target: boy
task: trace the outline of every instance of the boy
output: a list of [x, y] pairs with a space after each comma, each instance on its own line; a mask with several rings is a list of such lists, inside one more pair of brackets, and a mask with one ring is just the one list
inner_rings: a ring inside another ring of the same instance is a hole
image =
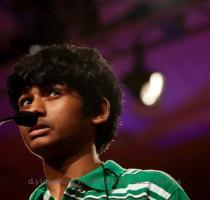
[[88, 47], [66, 46], [57, 46], [44, 46], [31, 55], [28, 55], [15, 65], [7, 82], [7, 89], [11, 104], [16, 111], [24, 111], [35, 112], [38, 116], [38, 121], [36, 125], [32, 127], [19, 126], [23, 139], [26, 145], [32, 153], [40, 157], [43, 161], [46, 182], [40, 185], [30, 196], [30, 200], [44, 199], [42, 200], [94, 199], [189, 199], [181, 187], [171, 177], [160, 171], [131, 169], [126, 170], [113, 161], [101, 162], [98, 155], [107, 148], [116, 132], [118, 121], [121, 111], [121, 93], [120, 86], [113, 73], [110, 66], [96, 50]]

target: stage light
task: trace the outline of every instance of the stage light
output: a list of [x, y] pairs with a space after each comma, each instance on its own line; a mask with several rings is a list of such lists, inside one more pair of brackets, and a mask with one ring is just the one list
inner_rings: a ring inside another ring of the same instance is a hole
[[143, 103], [148, 106], [152, 106], [153, 105], [158, 101], [163, 91], [165, 80], [164, 75], [158, 72], [154, 72], [156, 73], [152, 73], [148, 82], [144, 84], [140, 90], [139, 97], [142, 102]]
[[161, 96], [163, 92], [165, 81], [164, 75], [160, 72], [151, 71], [147, 69], [144, 59], [144, 48], [142, 44], [143, 43], [136, 42], [133, 46], [133, 51], [134, 61], [132, 70], [124, 77], [123, 82], [127, 87], [130, 91], [132, 95], [136, 97], [143, 105], [148, 106], [156, 105]]

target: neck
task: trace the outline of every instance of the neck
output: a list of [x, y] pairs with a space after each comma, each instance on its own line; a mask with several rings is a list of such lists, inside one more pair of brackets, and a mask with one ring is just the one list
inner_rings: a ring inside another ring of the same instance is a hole
[[85, 150], [78, 155], [76, 155], [70, 156], [65, 159], [56, 159], [55, 157], [54, 161], [48, 160], [44, 160], [44, 165], [45, 177], [47, 181], [47, 186], [52, 196], [53, 196], [57, 199], [61, 199], [62, 196], [67, 186], [70, 179], [76, 179], [84, 175], [100, 166], [100, 161], [96, 152], [95, 147], [92, 147]]

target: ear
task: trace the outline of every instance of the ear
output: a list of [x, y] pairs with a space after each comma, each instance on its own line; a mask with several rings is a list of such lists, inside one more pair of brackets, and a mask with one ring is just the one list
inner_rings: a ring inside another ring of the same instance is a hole
[[103, 97], [101, 101], [101, 111], [98, 115], [93, 117], [91, 120], [93, 124], [100, 124], [106, 122], [108, 120], [110, 113], [110, 103], [108, 99], [104, 97]]

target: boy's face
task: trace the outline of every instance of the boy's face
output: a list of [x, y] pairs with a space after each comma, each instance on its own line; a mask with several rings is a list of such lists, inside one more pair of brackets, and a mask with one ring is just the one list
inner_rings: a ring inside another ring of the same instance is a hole
[[19, 111], [28, 111], [35, 112], [39, 113], [38, 122], [34, 127], [28, 128], [30, 127], [19, 126], [20, 131], [27, 146], [32, 152], [44, 158], [52, 158], [56, 156], [66, 156], [66, 154], [74, 154], [79, 152], [86, 147], [94, 142], [94, 128], [91, 122], [91, 118], [86, 117], [82, 111], [82, 100], [79, 94], [75, 91], [68, 88], [64, 85], [60, 84], [55, 84], [45, 88], [32, 87], [25, 91], [20, 97], [18, 101]]

